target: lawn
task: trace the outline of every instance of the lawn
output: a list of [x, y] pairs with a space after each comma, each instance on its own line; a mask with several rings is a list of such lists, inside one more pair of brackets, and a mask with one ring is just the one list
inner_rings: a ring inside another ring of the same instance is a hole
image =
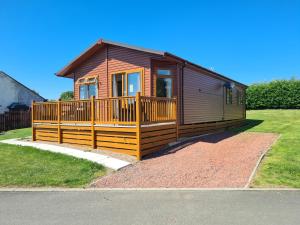
[[[26, 147], [3, 144], [0, 143], [0, 187], [40, 187], [44, 186], [59, 187], [83, 187], [89, 184], [95, 178], [106, 174], [106, 168], [98, 164], [64, 155], [50, 152], [41, 151], [31, 147]], [[30, 128], [25, 129], [21, 129], [10, 131], [4, 134], [0, 135], [0, 140], [12, 138], [23, 137], [29, 136], [31, 132]]]
[[3, 134], [2, 135], [0, 131], [0, 140], [16, 138], [22, 138], [26, 137], [31, 136], [31, 128], [22, 128], [24, 129], [19, 129], [8, 131]]
[[247, 112], [247, 119], [249, 119], [250, 127], [247, 131], [262, 132], [269, 132], [281, 134], [280, 138], [268, 153], [264, 159], [252, 184], [255, 187], [285, 187], [300, 188], [300, 110], [255, 110]]

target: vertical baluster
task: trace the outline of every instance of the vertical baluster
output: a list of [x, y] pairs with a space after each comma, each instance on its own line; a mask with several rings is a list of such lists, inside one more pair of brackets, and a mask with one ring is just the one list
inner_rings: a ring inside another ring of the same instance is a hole
[[132, 107], [132, 99], [131, 97], [128, 101], [129, 116], [129, 121], [132, 122], [132, 114], [131, 116], [132, 113], [132, 109], [131, 111]]
[[151, 119], [152, 115], [151, 102], [151, 100], [148, 98], [149, 99], [145, 99], [147, 106], [147, 113], [145, 113], [145, 121], [151, 122], [152, 118]]
[[127, 100], [126, 98], [127, 110], [127, 122], [130, 122], [130, 107], [129, 109], [130, 105], [130, 98], [128, 98]]
[[153, 100], [151, 98], [150, 101], [150, 106], [151, 110], [150, 119], [151, 122], [155, 120], [155, 119], [154, 106], [153, 108], [154, 104], [154, 100], [153, 102], [154, 98]]
[[113, 100], [108, 100], [108, 109], [109, 117], [109, 121], [112, 122], [111, 108], [110, 105], [111, 107], [112, 101]]

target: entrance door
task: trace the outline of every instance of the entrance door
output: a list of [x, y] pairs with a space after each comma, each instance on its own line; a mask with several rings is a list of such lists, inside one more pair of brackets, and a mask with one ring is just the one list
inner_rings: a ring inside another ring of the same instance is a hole
[[[174, 70], [168, 69], [157, 68], [155, 72], [156, 72], [156, 96], [159, 97], [165, 97], [170, 98], [174, 96]], [[169, 105], [164, 106], [160, 104], [158, 100], [157, 115], [159, 118], [164, 119], [168, 118], [168, 113], [169, 113], [173, 110], [169, 108], [168, 109]]]
[[[137, 92], [142, 92], [142, 86], [143, 88], [142, 82], [143, 70], [129, 70], [131, 71], [126, 71], [118, 73], [112, 75], [112, 97], [135, 97]], [[123, 120], [128, 120], [128, 118], [133, 118], [129, 120], [135, 120], [134, 110], [135, 108], [135, 102], [133, 98], [121, 98], [117, 99], [113, 99], [113, 111], [114, 119]]]
[[156, 74], [157, 72], [156, 85], [156, 96], [159, 97], [167, 97], [171, 98], [173, 95], [174, 75], [172, 74], [171, 70], [167, 69], [157, 69]]
[[142, 70], [130, 70], [132, 71], [128, 71], [117, 73], [112, 75], [112, 97], [133, 96], [135, 96], [137, 92], [142, 92]]

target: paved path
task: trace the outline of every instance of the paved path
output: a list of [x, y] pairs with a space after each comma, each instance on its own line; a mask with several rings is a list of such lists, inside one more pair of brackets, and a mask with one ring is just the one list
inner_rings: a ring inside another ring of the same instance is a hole
[[119, 191], [116, 190], [112, 191], [107, 191], [37, 192], [0, 192], [0, 225], [91, 225], [95, 224], [108, 225], [152, 225], [169, 224], [176, 225], [180, 224], [195, 225], [295, 225], [300, 223], [300, 191], [184, 191], [173, 190], [169, 191]]
[[261, 155], [269, 149], [271, 144], [277, 139], [278, 135], [274, 134], [262, 133], [245, 132], [238, 134], [230, 132], [223, 132], [202, 137], [190, 143], [185, 147], [173, 148], [167, 151], [162, 151], [158, 153], [150, 158], [123, 169], [116, 173], [111, 174], [100, 179], [92, 185], [99, 187], [105, 187], [120, 188], [124, 187], [131, 188], [139, 187], [143, 188], [164, 187], [176, 187], [180, 188], [193, 187], [209, 187], [213, 188], [218, 187], [244, 187], [247, 183]]
[[131, 164], [129, 162], [111, 157], [109, 156], [98, 154], [69, 147], [60, 146], [49, 144], [36, 142], [24, 141], [17, 139], [7, 139], [9, 140], [4, 140], [0, 141], [1, 142], [3, 143], [17, 145], [34, 147], [41, 150], [64, 154], [67, 155], [72, 156], [76, 158], [84, 159], [97, 163], [114, 170], [118, 170]]

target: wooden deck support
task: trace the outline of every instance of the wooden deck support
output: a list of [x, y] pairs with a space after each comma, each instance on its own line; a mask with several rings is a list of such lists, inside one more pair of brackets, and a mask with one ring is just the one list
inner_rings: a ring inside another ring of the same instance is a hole
[[57, 127], [58, 139], [58, 143], [60, 144], [62, 143], [61, 132], [61, 99], [59, 99], [57, 103], [57, 125], [58, 123]]
[[94, 150], [96, 147], [95, 132], [95, 126], [94, 128], [95, 124], [95, 96], [92, 96], [91, 99], [91, 146]]
[[137, 160], [141, 160], [141, 97], [140, 92], [137, 92], [136, 97], [136, 134], [137, 144], [136, 148], [137, 148], [136, 154]]

